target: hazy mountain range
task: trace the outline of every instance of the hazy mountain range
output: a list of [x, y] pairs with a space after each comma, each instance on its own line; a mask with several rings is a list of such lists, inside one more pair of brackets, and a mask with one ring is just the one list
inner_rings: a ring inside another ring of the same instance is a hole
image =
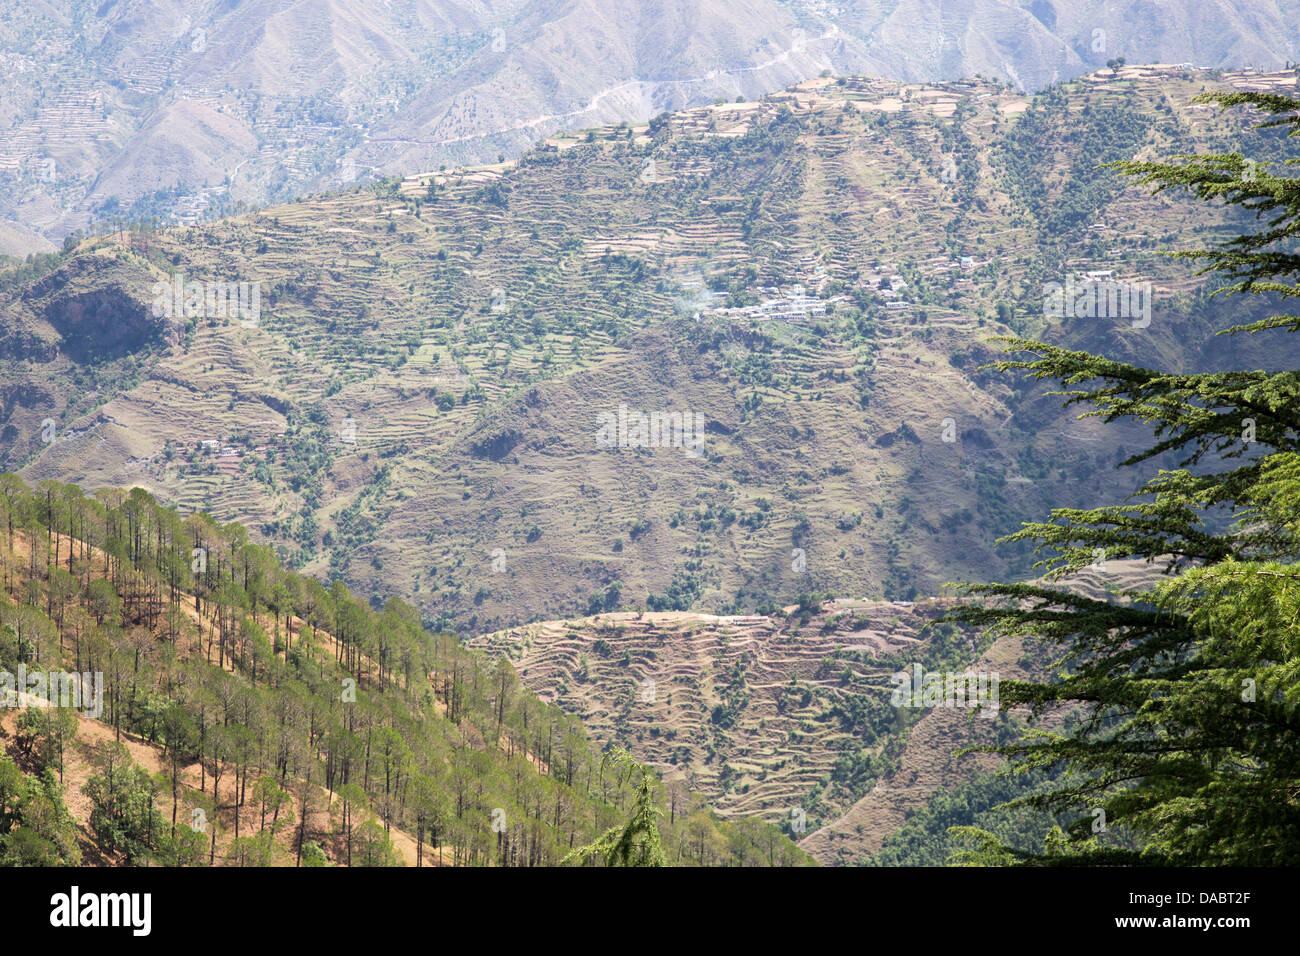
[[125, 0], [94, 3], [2, 0], [0, 15], [0, 253], [19, 254], [49, 248], [80, 227], [117, 218], [196, 219], [245, 204], [284, 200], [357, 180], [516, 156], [555, 130], [646, 119], [666, 110], [763, 95], [828, 70], [916, 81], [983, 75], [1032, 91], [1104, 66], [1108, 61], [1186, 63], [1198, 67], [1281, 67], [1296, 58], [1300, 4], [1292, 0], [1234, 0], [1086, 2], [982, 0], [871, 2], [864, 0], [535, 0], [531, 2], [457, 2], [453, 0], [233, 0], [219, 4]]

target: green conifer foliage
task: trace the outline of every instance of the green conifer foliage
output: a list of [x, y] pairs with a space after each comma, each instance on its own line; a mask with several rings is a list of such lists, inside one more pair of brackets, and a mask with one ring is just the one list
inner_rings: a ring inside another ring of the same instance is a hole
[[[1174, 374], [1023, 339], [1011, 339], [1007, 350], [1031, 355], [995, 367], [1062, 384], [1065, 401], [1105, 420], [1135, 419], [1153, 426], [1154, 443], [1121, 464], [1130, 467], [1173, 453], [1179, 466], [1160, 471], [1129, 501], [1091, 510], [1059, 509], [1005, 539], [1033, 542], [1042, 556], [1046, 582], [970, 586], [978, 601], [953, 616], [1007, 634], [1034, 635], [1056, 650], [1054, 672], [1044, 680], [1001, 683], [1003, 706], [1028, 705], [1036, 714], [1062, 706], [1078, 707], [1083, 719], [1067, 733], [1034, 733], [996, 750], [1009, 758], [1011, 772], [1065, 767], [1051, 789], [1011, 802], [1083, 816], [1039, 856], [1003, 846], [982, 831], [963, 828], [971, 848], [953, 859], [960, 863], [1144, 863], [1198, 865], [1293, 865], [1300, 861], [1300, 546], [1300, 370]], [[1176, 253], [1205, 262], [1201, 271], [1229, 281], [1220, 294], [1300, 297], [1295, 239], [1300, 229], [1300, 179], [1237, 154], [1175, 157], [1172, 162], [1123, 162], [1115, 166], [1158, 191], [1180, 187], [1203, 199], [1253, 210], [1263, 227], [1208, 250]], [[1157, 583], [1104, 601], [1073, 595], [1055, 582], [1101, 558], [1143, 557], [1164, 571]], [[1300, 101], [1274, 94], [1205, 95], [1225, 108], [1245, 105], [1273, 116], [1262, 125], [1300, 135]], [[1219, 334], [1282, 335], [1300, 331], [1300, 317], [1280, 315], [1223, 330]]]

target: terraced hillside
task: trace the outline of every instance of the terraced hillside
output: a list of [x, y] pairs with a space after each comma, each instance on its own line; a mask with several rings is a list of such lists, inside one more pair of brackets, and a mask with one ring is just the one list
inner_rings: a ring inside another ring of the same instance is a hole
[[932, 638], [924, 629], [941, 609], [940, 603], [834, 601], [792, 606], [773, 615], [716, 616], [684, 612], [619, 613], [533, 624], [471, 639], [472, 646], [509, 657], [525, 683], [542, 696], [578, 716], [597, 738], [618, 741], [665, 774], [709, 795], [719, 810], [788, 819], [792, 809], [803, 807], [818, 818], [834, 818], [851, 804], [853, 794], [889, 770], [907, 724], [908, 712], [890, 706], [891, 675], [918, 661], [936, 667], [974, 657], [971, 637], [948, 630]]
[[[997, 773], [1002, 765], [998, 758], [980, 753], [957, 755], [963, 748], [989, 745], [1015, 739], [1031, 718], [1022, 708], [1007, 709], [995, 720], [978, 719], [959, 707], [927, 708], [898, 742], [891, 742], [897, 755], [886, 772], [859, 790], [857, 799], [846, 810], [800, 840], [800, 847], [825, 863], [858, 864], [873, 862], [884, 844], [941, 793], [953, 793]], [[1041, 646], [1018, 637], [1003, 636], [991, 642], [986, 639], [979, 643], [979, 652], [962, 665], [974, 671], [997, 673], [1002, 680], [1041, 677], [1050, 660]], [[1149, 583], [1159, 570], [1139, 560], [1121, 560], [1086, 569], [1062, 582], [1074, 592], [1096, 600], [1115, 600], [1115, 596]], [[1059, 732], [1069, 713], [1051, 712], [1032, 720], [1036, 729]], [[1022, 781], [1008, 784], [1012, 792], [1027, 785]], [[1047, 828], [1038, 822], [1036, 832], [1040, 836]]]
[[[922, 86], [859, 78], [815, 80], [756, 102], [724, 104], [558, 138], [514, 163], [413, 176], [193, 228], [111, 236], [7, 274], [0, 303], [0, 466], [89, 486], [141, 485], [166, 501], [243, 522], [309, 574], [338, 575], [377, 603], [398, 594], [418, 604], [425, 619], [479, 632], [578, 614], [634, 610], [752, 614], [815, 592], [892, 601], [936, 593], [943, 581], [1027, 573], [1026, 555], [993, 550], [993, 539], [1053, 506], [1114, 499], [1120, 450], [1089, 421], [1075, 421], [1039, 389], [979, 369], [994, 354], [987, 337], [1019, 328], [1115, 356], [1174, 368], [1290, 362], [1269, 340], [1209, 342], [1217, 313], [1188, 266], [1158, 251], [1207, 242], [1234, 223], [1170, 194], [1152, 199], [1096, 164], [1140, 153], [1226, 149], [1230, 135], [1262, 163], [1289, 155], [1280, 136], [1240, 131], [1253, 119], [1191, 104], [1202, 88], [1295, 88], [1295, 74], [1222, 74], [1125, 67], [1032, 98], [985, 81]], [[1098, 270], [1153, 287], [1149, 326], [1121, 318], [1045, 319], [1043, 284]], [[217, 284], [258, 283], [257, 309], [222, 315], [215, 309]], [[639, 412], [658, 414], [668, 434], [638, 433]]]
[[[469, 639], [471, 646], [509, 658], [526, 686], [579, 718], [596, 739], [621, 744], [658, 769], [669, 786], [703, 793], [722, 815], [760, 816], [785, 826], [805, 850], [827, 864], [864, 862], [941, 788], [951, 790], [999, 765], [989, 755], [954, 756], [963, 747], [991, 744], [1024, 721], [1026, 715], [956, 707], [900, 708], [891, 701], [897, 673], [971, 672], [1023, 680], [1045, 664], [1040, 649], [1008, 636], [993, 641], [935, 619], [954, 603], [952, 599], [915, 602], [805, 601], [769, 615], [716, 616], [684, 612], [616, 613], [536, 623]], [[1068, 583], [1078, 592], [1097, 599], [1132, 588], [1155, 572], [1141, 561], [1113, 561], [1081, 573]], [[1052, 715], [1044, 726], [1055, 727], [1061, 715]]]

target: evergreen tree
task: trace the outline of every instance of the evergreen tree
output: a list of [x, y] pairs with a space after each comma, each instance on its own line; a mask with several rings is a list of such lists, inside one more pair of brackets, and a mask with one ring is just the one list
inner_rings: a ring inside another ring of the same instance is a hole
[[[507, 662], [486, 661], [450, 634], [427, 632], [414, 608], [393, 597], [377, 613], [336, 580], [328, 589], [283, 567], [273, 549], [250, 544], [244, 529], [162, 507], [141, 490], [98, 490], [93, 499], [51, 482], [29, 490], [16, 476], [0, 475], [0, 671], [22, 664], [104, 673], [102, 722], [120, 739], [160, 749], [156, 777], [133, 764], [121, 744], [99, 748], [85, 792], [90, 798], [89, 826], [99, 850], [125, 863], [268, 865], [276, 863], [382, 865], [398, 864], [390, 828], [412, 831], [418, 842], [415, 862], [476, 864], [551, 865], [605, 829], [633, 798], [642, 777], [630, 769], [592, 789], [599, 753], [578, 721], [524, 688]], [[82, 748], [68, 747], [82, 723], [69, 707], [29, 709], [14, 719], [14, 763], [0, 763], [0, 863], [72, 862], [77, 854], [74, 824], [62, 808], [61, 762], [80, 763]], [[735, 847], [711, 861], [738, 864], [753, 859], [753, 843], [777, 841], [768, 861], [792, 862], [805, 858], [776, 828], [756, 822], [742, 831], [725, 821], [715, 821]], [[652, 860], [641, 824], [627, 835], [625, 858]], [[482, 823], [499, 807], [510, 825], [493, 836]], [[72, 588], [52, 596], [50, 581]]]
[[116, 741], [99, 746], [95, 760], [102, 773], [90, 778], [83, 789], [91, 801], [90, 826], [100, 845], [109, 852], [120, 852], [127, 865], [140, 863], [150, 856], [164, 830], [161, 816], [154, 807], [157, 788], [147, 772], [132, 761], [125, 747]]
[[[1279, 865], [1300, 862], [1300, 571], [1295, 564], [1300, 545], [1300, 372], [1249, 370], [1185, 374], [1148, 369], [1034, 341], [1011, 339], [1008, 351], [1032, 353], [1030, 359], [999, 362], [996, 367], [1063, 383], [1066, 405], [1083, 405], [1106, 422], [1128, 417], [1151, 425], [1154, 443], [1120, 463], [1127, 467], [1172, 455], [1178, 466], [1158, 472], [1126, 503], [1089, 510], [1061, 509], [1004, 540], [1033, 542], [1044, 557], [1045, 582], [970, 586], [984, 600], [953, 614], [961, 621], [1043, 639], [1056, 653], [1054, 672], [1046, 680], [1001, 683], [1002, 705], [1029, 705], [1034, 713], [1081, 704], [1083, 719], [1071, 733], [1033, 735], [995, 750], [1010, 758], [1014, 772], [1065, 767], [1052, 789], [1009, 803], [1083, 815], [1038, 856], [1007, 847], [983, 831], [963, 830], [974, 845], [961, 862], [1232, 864]], [[1207, 262], [1199, 272], [1227, 278], [1222, 294], [1300, 297], [1300, 257], [1290, 251], [1300, 227], [1300, 181], [1237, 154], [1175, 157], [1175, 162], [1125, 162], [1114, 165], [1159, 191], [1182, 187], [1203, 200], [1239, 205], [1265, 220], [1263, 228], [1212, 249], [1177, 254]], [[1159, 563], [1160, 579], [1109, 601], [1083, 597], [1058, 584], [1061, 578], [1103, 558], [1137, 557]], [[1204, 95], [1224, 107], [1247, 105], [1274, 115], [1263, 127], [1287, 127], [1289, 137], [1300, 135], [1300, 101], [1273, 94]], [[1280, 335], [1298, 331], [1300, 317], [1281, 315], [1223, 330], [1219, 334]], [[1119, 827], [1137, 842], [1128, 846], [1097, 820]]]
[[607, 866], [645, 867], [666, 865], [657, 820], [662, 813], [654, 800], [653, 783], [654, 779], [651, 771], [637, 764], [626, 750], [616, 747], [607, 753], [602, 765], [608, 762], [630, 774], [640, 774], [640, 781], [635, 794], [632, 813], [625, 825], [610, 828], [591, 844], [576, 849], [564, 858], [563, 863], [580, 862], [603, 854]]

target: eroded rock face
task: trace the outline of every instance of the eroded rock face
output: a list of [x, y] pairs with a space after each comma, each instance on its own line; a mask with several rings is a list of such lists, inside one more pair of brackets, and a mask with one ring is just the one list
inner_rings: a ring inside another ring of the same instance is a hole
[[513, 429], [506, 429], [486, 436], [471, 446], [471, 452], [475, 457], [499, 461], [503, 460], [523, 438], [522, 434]]
[[180, 324], [174, 319], [155, 315], [150, 306], [150, 291], [155, 278], [134, 264], [104, 253], [73, 257], [61, 267], [24, 290], [20, 300], [11, 303], [7, 311], [12, 317], [0, 342], [5, 357], [40, 363], [53, 362], [60, 356], [79, 364], [101, 364], [175, 341]]
[[[158, 277], [127, 256], [111, 251], [99, 251], [71, 257], [49, 274], [8, 296], [0, 305], [0, 361], [4, 363], [3, 390], [0, 394], [0, 468], [21, 468], [53, 441], [52, 436], [65, 436], [89, 428], [94, 423], [73, 424], [74, 419], [110, 399], [147, 364], [155, 364], [183, 334], [185, 320], [153, 314], [150, 292]], [[54, 469], [56, 460], [67, 464], [69, 480], [98, 475], [77, 458], [74, 446], [62, 443], [46, 465]]]
[[70, 295], [53, 299], [44, 310], [43, 317], [60, 336], [59, 351], [75, 362], [92, 364], [115, 359], [163, 343], [165, 339], [164, 323], [152, 315], [148, 307], [119, 287], [114, 286]]

